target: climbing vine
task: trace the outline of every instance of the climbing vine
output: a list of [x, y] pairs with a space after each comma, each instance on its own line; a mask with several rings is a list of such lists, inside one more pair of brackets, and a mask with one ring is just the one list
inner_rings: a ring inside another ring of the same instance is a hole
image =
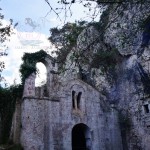
[[23, 63], [20, 68], [21, 78], [22, 83], [24, 84], [25, 80], [28, 76], [34, 72], [35, 73], [37, 73], [36, 67], [36, 63], [40, 61], [46, 57], [47, 53], [45, 51], [41, 50], [39, 52], [31, 53], [25, 53], [23, 57], [22, 56]]
[[78, 36], [87, 25], [87, 22], [85, 21], [78, 21], [80, 22], [70, 23], [66, 23], [63, 27], [59, 29], [57, 28], [53, 28], [49, 31], [51, 31], [51, 36], [49, 38], [50, 42], [52, 42], [55, 46], [57, 49], [57, 50], [53, 52], [56, 53], [57, 57], [57, 61], [58, 61], [60, 66], [62, 66], [63, 63], [64, 65], [67, 56], [71, 50], [76, 44]]

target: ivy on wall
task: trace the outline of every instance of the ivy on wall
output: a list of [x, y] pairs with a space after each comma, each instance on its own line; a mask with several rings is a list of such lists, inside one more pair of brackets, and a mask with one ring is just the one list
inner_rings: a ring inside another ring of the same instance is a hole
[[25, 53], [23, 57], [22, 56], [23, 63], [20, 68], [21, 78], [22, 84], [24, 84], [25, 80], [28, 76], [34, 72], [35, 73], [37, 73], [36, 67], [36, 63], [39, 62], [47, 56], [47, 53], [45, 51], [41, 50], [40, 51], [33, 53]]
[[80, 22], [70, 23], [66, 23], [61, 29], [57, 28], [53, 28], [50, 30], [51, 34], [50, 38], [49, 36], [49, 41], [54, 44], [57, 50], [53, 52], [56, 53], [57, 57], [57, 62], [59, 63], [58, 66], [60, 68], [62, 67], [66, 60], [67, 55], [68, 55], [73, 47], [76, 46], [77, 39], [79, 35], [82, 31], [87, 26], [87, 22], [85, 21], [78, 21]]
[[22, 59], [23, 61], [23, 63], [20, 68], [22, 83], [19, 85], [9, 86], [11, 87], [7, 88], [0, 87], [0, 126], [1, 130], [0, 135], [0, 144], [7, 144], [9, 139], [10, 132], [12, 123], [12, 119], [14, 111], [15, 111], [15, 107], [16, 101], [21, 99], [22, 97], [23, 91], [23, 87], [25, 80], [28, 76], [34, 72], [36, 73], [36, 63], [40, 61], [46, 57], [47, 55], [47, 53], [45, 51], [41, 50], [41, 51], [34, 53], [25, 53]]

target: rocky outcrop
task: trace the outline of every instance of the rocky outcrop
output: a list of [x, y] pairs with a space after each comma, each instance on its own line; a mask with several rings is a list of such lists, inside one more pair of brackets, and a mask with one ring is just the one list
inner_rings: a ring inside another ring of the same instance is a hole
[[[149, 34], [150, 28], [150, 3], [146, 2], [133, 4], [131, 3], [115, 4], [110, 6], [107, 10], [107, 23], [103, 15], [100, 22], [102, 23], [105, 22], [105, 26], [99, 31], [92, 27], [87, 28], [82, 32], [78, 38], [77, 43], [77, 48], [76, 50], [79, 55], [77, 62], [75, 59], [71, 60], [70, 58], [74, 55], [74, 50], [69, 54], [66, 65], [69, 69], [68, 64], [72, 61], [71, 71], [67, 72], [67, 77], [71, 77], [73, 70], [75, 70], [77, 74], [84, 75], [83, 81], [85, 80], [100, 91], [103, 96], [103, 98], [111, 104], [116, 104], [118, 109], [120, 113], [120, 123], [122, 131], [122, 134], [124, 149], [133, 150], [148, 150], [150, 146], [150, 94], [150, 66], [150, 32]], [[110, 53], [115, 49], [119, 52], [118, 57], [118, 61], [114, 61], [115, 65], [111, 68], [109, 63], [107, 70], [103, 70], [103, 65], [101, 65], [101, 59], [98, 59], [97, 64], [99, 63], [98, 67], [92, 66], [92, 62], [95, 57], [95, 54], [101, 55], [108, 51]], [[78, 61], [78, 65], [76, 64]]]
[[105, 32], [104, 36], [105, 42], [110, 44], [111, 46], [115, 46], [122, 55], [128, 55], [132, 54], [132, 55], [137, 53], [137, 52], [140, 48], [142, 44], [143, 28], [145, 28], [146, 24], [145, 25], [145, 20], [149, 17], [150, 11], [149, 6], [150, 8], [150, 3], [145, 1], [144, 3], [139, 3], [135, 4], [131, 3], [126, 3], [119, 5], [114, 5], [114, 7], [108, 8], [112, 10], [110, 10], [108, 22]]
[[[76, 138], [80, 134], [70, 137], [74, 134], [74, 128], [77, 132], [79, 126], [83, 129], [86, 142], [85, 147], [88, 148], [93, 146], [94, 150], [102, 149], [111, 150], [149, 150], [150, 144], [150, 76], [149, 72], [150, 56], [150, 32], [150, 21], [149, 17], [150, 11], [150, 3], [145, 2], [133, 4], [128, 2], [120, 4], [114, 4], [107, 8], [98, 24], [100, 26], [99, 30], [93, 26], [87, 27], [79, 36], [77, 40], [77, 44], [68, 55], [62, 72], [59, 71], [53, 62], [50, 57], [46, 56], [41, 60], [45, 65], [47, 69], [47, 75], [48, 79], [45, 86], [36, 88], [34, 86], [35, 75], [31, 74], [25, 81], [24, 93], [21, 110], [21, 122], [22, 126], [21, 131], [21, 143], [25, 149], [59, 149], [70, 150], [71, 147], [74, 147], [71, 141], [72, 137]], [[16, 125], [15, 130], [19, 127]]]

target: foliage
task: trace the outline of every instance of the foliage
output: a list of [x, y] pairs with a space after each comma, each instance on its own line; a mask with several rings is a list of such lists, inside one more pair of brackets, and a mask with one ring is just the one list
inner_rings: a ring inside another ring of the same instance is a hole
[[[87, 2], [91, 2], [89, 1], [95, 2], [99, 4], [108, 4], [117, 3], [130, 2], [135, 3], [140, 2], [144, 2], [144, 0], [78, 0], [81, 2], [79, 3]], [[67, 5], [72, 4], [78, 2], [77, 0], [58, 0], [58, 4], [59, 3]]]
[[[91, 19], [91, 21], [94, 21], [96, 17], [100, 15], [106, 7], [111, 5], [114, 4], [122, 4], [129, 3], [134, 4], [138, 3], [138, 4], [146, 2], [146, 0], [57, 0], [57, 6], [55, 7], [52, 5], [50, 0], [45, 0], [45, 1], [48, 5], [50, 9], [50, 12], [53, 12], [61, 22], [65, 22], [65, 24], [68, 16], [68, 18], [72, 16], [72, 6], [75, 4], [79, 4], [86, 8], [87, 11], [86, 12], [88, 19]], [[64, 15], [64, 19], [61, 18], [63, 17], [60, 17]]]
[[41, 50], [39, 52], [31, 53], [25, 53], [23, 57], [22, 56], [23, 63], [20, 68], [21, 76], [22, 83], [24, 84], [25, 80], [28, 76], [34, 72], [35, 73], [37, 72], [36, 67], [36, 63], [39, 62], [46, 57], [47, 53], [45, 51]]
[[104, 70], [105, 72], [109, 69], [110, 69], [114, 68], [117, 63], [120, 59], [121, 58], [117, 49], [115, 47], [114, 49], [106, 50], [107, 51], [102, 50], [94, 55], [94, 57], [92, 61], [91, 66], [93, 68], [101, 68], [103, 72]]
[[89, 22], [87, 25], [87, 27], [93, 26], [95, 29], [101, 33], [102, 31], [102, 29], [101, 22]]
[[[9, 25], [5, 25], [5, 27], [2, 22], [2, 21], [4, 18], [4, 14], [3, 16], [1, 12], [0, 13], [0, 43], [2, 43], [6, 41], [7, 39], [8, 41], [8, 37], [10, 37], [13, 32], [12, 29], [12, 25], [14, 28], [19, 24], [17, 23], [13, 24], [13, 20], [11, 18], [9, 21]], [[0, 11], [2, 10], [0, 7]], [[1, 56], [1, 52], [0, 54]]]
[[16, 100], [21, 98], [22, 96], [23, 86], [21, 85], [15, 85], [17, 86], [12, 86], [8, 88], [6, 88], [0, 87], [0, 110], [1, 132], [3, 133], [0, 133], [2, 137], [2, 143], [7, 143], [8, 141], [10, 131], [11, 127], [12, 119], [15, 108], [15, 106]]
[[[93, 26], [100, 32], [100, 36], [98, 36], [95, 40], [91, 45], [91, 46], [93, 45], [100, 40], [103, 41], [103, 36], [107, 27], [110, 25], [108, 23], [109, 19], [109, 15], [112, 8], [111, 4], [110, 6], [109, 4], [108, 7], [106, 7], [104, 12], [102, 13], [101, 18], [99, 22], [92, 22], [88, 23], [84, 21], [80, 22], [73, 23], [69, 23], [63, 26], [62, 29], [59, 29], [55, 28], [51, 29], [51, 35], [49, 39], [57, 48], [57, 50], [56, 52], [58, 56], [57, 59], [61, 64], [64, 64], [67, 56], [72, 49], [72, 48], [76, 46], [77, 39], [82, 30], [86, 28], [86, 27]], [[118, 52], [115, 50], [107, 51], [103, 51], [103, 50], [96, 54], [95, 53], [91, 66], [94, 67], [98, 68], [96, 67], [102, 66], [102, 68], [106, 70], [107, 67], [108, 69], [108, 66], [114, 66], [118, 57]], [[83, 54], [80, 54], [81, 56], [78, 56], [75, 51], [73, 54], [73, 56], [77, 62], [82, 55]], [[86, 57], [82, 58], [85, 62], [89, 63], [89, 61]], [[101, 1], [95, 1], [100, 3], [103, 2]], [[98, 63], [94, 63], [98, 61], [96, 60], [99, 60]], [[90, 45], [88, 45], [87, 48], [90, 47]], [[106, 2], [106, 1], [102, 1], [104, 2]], [[79, 64], [78, 61], [77, 64]]]
[[64, 25], [61, 29], [55, 28], [53, 28], [49, 31], [51, 31], [51, 36], [49, 38], [50, 41], [54, 44], [57, 49], [58, 50], [54, 52], [57, 54], [57, 59], [59, 63], [64, 63], [68, 54], [71, 50], [76, 44], [77, 38], [78, 36], [85, 27], [86, 27], [87, 23], [88, 22], [82, 21], [80, 22], [72, 23], [68, 23]]
[[[2, 21], [4, 19], [4, 15], [1, 14], [1, 11], [0, 14], [0, 46], [4, 48], [0, 49], [0, 58], [3, 56], [7, 56], [7, 51], [6, 53], [7, 48], [5, 44], [4, 46], [4, 42], [8, 40], [8, 36], [9, 38], [13, 32], [12, 29], [13, 21], [14, 20], [10, 19], [9, 25], [3, 26]], [[2, 61], [0, 61], [0, 76], [1, 74], [1, 73], [3, 70], [4, 68], [5, 70], [5, 63]], [[17, 22], [14, 26], [15, 28], [17, 26]], [[0, 11], [2, 10], [0, 7]], [[1, 79], [1, 76], [0, 77]]]
[[[10, 26], [4, 27], [2, 27], [2, 24], [0, 20], [0, 43], [3, 43], [7, 38], [10, 34]], [[1, 73], [5, 66], [3, 61], [0, 61], [0, 73]], [[6, 51], [2, 51], [0, 48], [0, 57], [3, 56], [8, 55], [4, 52]], [[4, 17], [0, 12], [0, 19], [1, 21]]]
[[[75, 3], [78, 4], [79, 4], [86, 8], [87, 12], [86, 10], [86, 14], [89, 20], [90, 18], [92, 22], [95, 18], [100, 15], [103, 9], [104, 6], [105, 8], [106, 3], [104, 3], [104, 2], [100, 4], [97, 1], [99, 0], [78, 0], [80, 1], [72, 0], [57, 0], [57, 5], [55, 8], [52, 4], [51, 6], [51, 1], [47, 0], [44, 1], [48, 4], [49, 8], [50, 6], [50, 11], [51, 11], [56, 15], [59, 20], [65, 24], [67, 19], [68, 18], [72, 16], [72, 7]], [[107, 0], [103, 0], [101, 1], [105, 1]]]
[[[30, 74], [34, 72], [36, 73], [36, 63], [40, 61], [45, 58], [47, 54], [42, 49], [41, 51], [34, 53], [28, 54], [30, 53], [25, 53], [25, 54], [22, 59], [23, 59], [23, 63], [21, 66], [20, 71], [22, 75], [21, 74], [22, 80], [22, 84], [20, 85], [10, 86], [12, 87], [6, 88], [0, 87], [0, 98], [1, 96], [0, 103], [0, 115], [1, 123], [2, 133], [0, 133], [2, 136], [2, 143], [7, 143], [8, 141], [12, 121], [13, 113], [15, 109], [16, 100], [20, 100], [22, 96], [23, 90], [23, 85], [25, 80]], [[21, 149], [19, 148], [15, 147], [17, 148], [15, 149]]]
[[[98, 22], [92, 22], [88, 23], [84, 21], [80, 22], [72, 23], [68, 23], [65, 25], [60, 29], [55, 28], [51, 29], [51, 35], [49, 39], [57, 48], [56, 54], [58, 55], [57, 58], [57, 59], [59, 63], [64, 64], [67, 56], [74, 46], [75, 48], [76, 46], [77, 39], [82, 30], [91, 26], [92, 26], [97, 29], [100, 33], [100, 34], [92, 44], [87, 46], [87, 49], [81, 51], [88, 51], [89, 47], [90, 47], [100, 40], [101, 41], [103, 41], [103, 36], [105, 32], [105, 30], [108, 25], [109, 15], [112, 8], [111, 6], [107, 7], [101, 16], [101, 20]], [[89, 61], [88, 56], [84, 56], [84, 54], [82, 53], [78, 54], [75, 50], [70, 58], [71, 59], [77, 64], [79, 68], [82, 68], [83, 63], [85, 64], [89, 64], [90, 66], [94, 68], [99, 68], [99, 66], [102, 70], [103, 71], [108, 71], [108, 69], [113, 68], [116, 64], [119, 59], [120, 61], [120, 58], [118, 50], [114, 48], [109, 47], [109, 49], [107, 50], [99, 50], [99, 52], [94, 54], [93, 59], [92, 57], [92, 62]], [[82, 60], [81, 61], [81, 62], [78, 61]]]
[[[12, 86], [8, 88], [4, 88], [0, 86], [0, 119], [1, 133], [0, 133], [2, 140], [1, 142], [4, 143], [8, 142], [9, 134], [11, 127], [13, 113], [15, 109], [15, 105], [16, 101], [17, 98], [21, 98], [22, 96], [22, 89], [23, 89], [21, 85], [15, 85], [17, 86]], [[0, 58], [6, 56], [7, 56], [7, 51], [6, 53], [7, 47], [5, 44], [6, 40], [7, 42], [9, 38], [13, 32], [12, 28], [13, 22], [13, 21], [11, 18], [8, 25], [3, 25], [4, 14], [3, 16], [1, 12], [0, 13], [0, 47], [1, 45], [0, 54]], [[3, 78], [1, 75], [1, 73], [5, 68], [5, 64], [4, 62], [0, 60], [0, 83]], [[15, 27], [18, 25], [16, 24], [13, 26]], [[0, 7], [0, 11], [2, 10]]]

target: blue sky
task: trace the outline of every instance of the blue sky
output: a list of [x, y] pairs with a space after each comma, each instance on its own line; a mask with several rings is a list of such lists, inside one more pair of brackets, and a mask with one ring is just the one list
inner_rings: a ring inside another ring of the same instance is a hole
[[[48, 35], [49, 33], [49, 29], [50, 27], [54, 27], [56, 25], [54, 21], [52, 21], [50, 21], [56, 17], [52, 12], [48, 17], [44, 18], [49, 11], [49, 7], [44, 0], [8, 0], [1, 0], [0, 5], [2, 9], [2, 13], [4, 14], [6, 20], [9, 20], [11, 17], [15, 23], [17, 22], [19, 23], [17, 29], [23, 31], [23, 30], [30, 31], [30, 29], [25, 23], [26, 19], [27, 18], [31, 18], [32, 22], [34, 22], [34, 24], [40, 24], [40, 32], [41, 32]], [[28, 29], [26, 28], [28, 27]]]
[[[18, 26], [14, 29], [15, 34], [11, 36], [10, 41], [5, 44], [8, 46], [8, 56], [1, 59], [5, 61], [6, 68], [3, 72], [2, 74], [10, 85], [13, 84], [14, 79], [18, 84], [20, 82], [20, 78], [19, 69], [21, 62], [22, 64], [21, 58], [25, 52], [35, 52], [41, 49], [48, 51], [50, 55], [50, 53], [54, 48], [51, 44], [47, 39], [50, 35], [49, 29], [53, 27], [60, 27], [63, 25], [64, 21], [64, 13], [60, 14], [61, 21], [59, 20], [54, 12], [50, 12], [49, 13], [50, 9], [48, 5], [45, 1], [46, 0], [0, 0], [0, 6], [2, 9], [1, 13], [4, 14], [4, 24], [8, 24], [9, 19], [13, 19], [13, 22], [16, 23], [18, 22]], [[74, 4], [71, 9], [73, 14], [70, 18], [69, 13], [66, 22], [75, 22], [73, 21], [78, 20], [82, 19], [90, 21], [90, 17], [87, 17], [87, 9], [86, 9], [80, 4]], [[49, 0], [49, 1], [53, 7], [54, 8], [61, 7], [57, 4], [57, 0]], [[97, 20], [99, 20], [99, 16], [98, 15]], [[95, 7], [94, 3], [92, 7]], [[42, 72], [44, 72], [43, 69]], [[40, 67], [43, 68], [45, 67]]]
[[[50, 9], [48, 5], [45, 1], [46, 0], [1, 0], [0, 3], [0, 7], [2, 8], [2, 12], [4, 15], [6, 20], [13, 19], [15, 23], [17, 22], [20, 24], [17, 26], [17, 30], [24, 31], [22, 30], [29, 31], [32, 29], [31, 26], [29, 28], [29, 24], [27, 24], [26, 20], [30, 18], [31, 20], [37, 27], [35, 30], [39, 31], [47, 35], [49, 35], [49, 29], [53, 27], [55, 27], [61, 24], [60, 20], [59, 19], [55, 19], [57, 18], [56, 14], [52, 11], [53, 12], [49, 13]], [[81, 20], [79, 19], [83, 18], [87, 20], [90, 20], [90, 17], [86, 18], [86, 14], [84, 11], [88, 12], [86, 11], [89, 9], [85, 9], [82, 4], [73, 4], [71, 8], [72, 12], [73, 12], [71, 17], [68, 16], [66, 21], [73, 22], [76, 20]], [[58, 8], [62, 6], [57, 3], [57, 0], [49, 0], [50, 4], [54, 7], [52, 8]], [[64, 17], [64, 13], [61, 13], [60, 16], [63, 22]]]

